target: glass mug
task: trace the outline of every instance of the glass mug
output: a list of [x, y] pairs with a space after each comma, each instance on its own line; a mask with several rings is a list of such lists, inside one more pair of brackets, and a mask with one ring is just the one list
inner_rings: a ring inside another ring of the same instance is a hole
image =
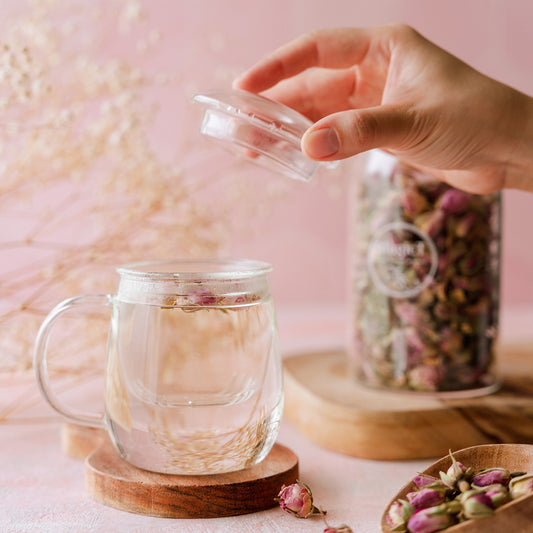
[[[116, 294], [79, 296], [65, 301], [55, 307], [43, 322], [36, 341], [34, 361], [37, 379], [44, 397], [53, 408], [68, 419], [79, 424], [106, 429], [120, 455], [131, 464], [146, 470], [170, 474], [214, 474], [239, 470], [258, 463], [266, 457], [277, 437], [283, 404], [282, 372], [274, 308], [269, 285], [270, 264], [246, 260], [201, 260], [197, 261], [150, 262], [125, 265], [117, 269], [120, 278]], [[46, 360], [48, 337], [57, 318], [72, 307], [96, 304], [112, 306], [112, 314], [108, 339], [105, 379], [105, 412], [103, 416], [83, 416], [69, 411], [55, 397], [49, 383]]]

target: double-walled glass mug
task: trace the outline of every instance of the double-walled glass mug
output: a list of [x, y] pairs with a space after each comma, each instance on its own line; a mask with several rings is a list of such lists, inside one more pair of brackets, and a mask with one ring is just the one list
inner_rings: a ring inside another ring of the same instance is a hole
[[[35, 371], [42, 393], [51, 406], [68, 419], [76, 423], [106, 429], [120, 455], [131, 464], [150, 471], [173, 474], [214, 474], [239, 470], [254, 465], [266, 457], [277, 437], [283, 402], [281, 362], [274, 308], [269, 285], [270, 265], [258, 261], [240, 260], [202, 260], [130, 264], [116, 269], [120, 277], [116, 294], [80, 296], [64, 301], [54, 308], [42, 324], [35, 345]], [[60, 315], [74, 307], [99, 304], [112, 307], [105, 376], [105, 414], [87, 417], [73, 412], [60, 403], [51, 389], [47, 372], [47, 344], [52, 327]]]

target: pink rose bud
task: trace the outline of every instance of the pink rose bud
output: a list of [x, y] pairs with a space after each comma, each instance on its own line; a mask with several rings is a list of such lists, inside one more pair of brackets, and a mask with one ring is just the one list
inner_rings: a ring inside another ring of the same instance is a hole
[[299, 518], [307, 518], [313, 514], [321, 512], [313, 504], [313, 499], [311, 490], [307, 485], [300, 481], [297, 482], [288, 486], [282, 486], [281, 490], [276, 499], [279, 503], [281, 509]]
[[491, 468], [482, 470], [475, 475], [472, 481], [472, 485], [474, 485], [477, 487], [485, 487], [491, 485], [498, 484], [506, 486], [509, 484], [510, 478], [510, 472], [503, 468]]
[[205, 290], [197, 292], [189, 294], [189, 298], [191, 304], [203, 307], [207, 307], [211, 306], [216, 305], [218, 301], [218, 297], [210, 291]]
[[415, 187], [408, 187], [403, 190], [403, 193], [401, 199], [401, 204], [403, 208], [405, 216], [409, 217], [413, 217], [424, 211], [428, 208], [428, 202], [425, 196], [420, 193]]
[[533, 473], [530, 473], [511, 479], [509, 486], [509, 490], [511, 495], [511, 498], [514, 499], [533, 493]]
[[480, 493], [475, 490], [464, 492], [461, 498], [463, 505], [463, 513], [464, 517], [469, 519], [480, 518], [493, 514], [493, 509], [494, 509], [491, 498], [484, 493]]
[[410, 504], [416, 509], [432, 507], [436, 506], [444, 502], [446, 493], [446, 490], [426, 487], [417, 491], [408, 493], [406, 497]]
[[410, 387], [416, 390], [425, 391], [437, 391], [438, 385], [442, 378], [442, 370], [440, 367], [433, 365], [427, 365], [421, 364], [411, 369], [408, 373], [408, 378]]
[[449, 476], [457, 477], [457, 478], [461, 476], [466, 472], [466, 468], [463, 464], [459, 462], [454, 460], [452, 464], [449, 468], [446, 473]]
[[423, 317], [419, 307], [408, 302], [400, 301], [395, 303], [395, 312], [398, 317], [404, 325], [418, 325]]
[[436, 483], [440, 483], [440, 479], [435, 477], [424, 474], [418, 474], [412, 480], [416, 487], [420, 489], [428, 485]]
[[389, 527], [395, 531], [400, 531], [405, 530], [405, 527], [414, 510], [413, 506], [407, 500], [396, 500], [391, 505], [386, 516], [386, 520]]
[[426, 345], [422, 339], [418, 330], [414, 327], [408, 327], [404, 329], [404, 334], [407, 344], [414, 352], [419, 353], [423, 351]]
[[486, 492], [485, 493], [490, 499], [494, 508], [497, 508], [506, 503], [510, 500], [510, 496], [509, 492], [505, 486], [496, 484], [486, 488]]
[[433, 533], [447, 528], [455, 523], [455, 520], [453, 516], [447, 512], [445, 505], [439, 505], [439, 506], [418, 510], [410, 518], [407, 525], [407, 530], [412, 533]]
[[441, 332], [439, 346], [440, 350], [449, 353], [459, 352], [462, 346], [463, 339], [463, 335], [449, 327], [444, 327]]
[[449, 468], [446, 473], [440, 472], [441, 479], [445, 485], [452, 489], [457, 488], [461, 482], [470, 478], [472, 474], [472, 468], [466, 468], [462, 463], [458, 462], [450, 451], [450, 456], [452, 460], [452, 464]]
[[439, 202], [440, 206], [443, 210], [453, 214], [457, 214], [465, 211], [468, 206], [470, 201], [470, 197], [468, 194], [458, 190], [453, 189], [449, 189], [442, 195]]
[[434, 238], [439, 234], [442, 229], [444, 225], [445, 219], [445, 213], [441, 209], [437, 209], [429, 213], [424, 213], [416, 218], [415, 223], [420, 229], [421, 231]]
[[462, 216], [457, 223], [455, 230], [458, 237], [465, 237], [473, 228], [476, 221], [476, 214], [471, 212]]

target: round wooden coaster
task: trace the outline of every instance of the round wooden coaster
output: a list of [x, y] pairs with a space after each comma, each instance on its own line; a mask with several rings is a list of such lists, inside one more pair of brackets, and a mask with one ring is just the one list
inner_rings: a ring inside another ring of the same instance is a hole
[[208, 518], [240, 515], [265, 510], [276, 505], [275, 498], [283, 485], [293, 484], [298, 477], [298, 459], [291, 450], [279, 444], [275, 444], [270, 453], [262, 462], [248, 469], [225, 474], [198, 476], [165, 475], [141, 470], [123, 460], [109, 442], [105, 442], [86, 459], [85, 467], [87, 492], [96, 500], [106, 505], [122, 510], [152, 516], [174, 518]]
[[494, 394], [472, 398], [440, 398], [407, 393], [398, 393], [374, 390], [357, 385], [348, 371], [346, 356], [340, 351], [309, 353], [286, 358], [284, 362], [285, 378], [285, 416], [309, 439], [326, 448], [343, 454], [370, 459], [389, 460], [418, 459], [443, 456], [451, 449], [455, 450], [479, 444], [502, 443], [533, 443], [533, 348], [515, 346], [502, 349], [499, 354], [503, 384], [500, 390]]

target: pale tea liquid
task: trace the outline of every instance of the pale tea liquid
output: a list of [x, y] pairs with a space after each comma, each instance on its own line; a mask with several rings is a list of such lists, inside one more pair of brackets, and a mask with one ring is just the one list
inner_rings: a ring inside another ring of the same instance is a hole
[[139, 467], [154, 471], [178, 474], [206, 474], [240, 470], [261, 461], [270, 449], [277, 434], [282, 408], [282, 389], [278, 342], [272, 302], [268, 300], [226, 307], [166, 307], [117, 301], [114, 307], [109, 344], [106, 380], [106, 418], [116, 445], [126, 460]]

